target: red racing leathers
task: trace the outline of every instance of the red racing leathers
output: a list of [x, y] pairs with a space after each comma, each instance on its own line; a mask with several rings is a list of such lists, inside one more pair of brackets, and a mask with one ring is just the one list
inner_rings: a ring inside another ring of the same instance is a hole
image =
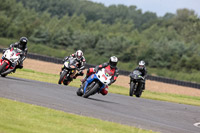
[[[93, 74], [99, 70], [103, 68], [110, 70], [112, 76], [111, 81], [112, 82], [108, 85], [110, 85], [115, 82], [119, 74], [118, 72], [118, 68], [117, 67], [111, 68], [112, 67], [108, 64], [110, 63], [104, 63], [100, 65], [95, 67], [96, 68], [89, 68], [87, 71], [86, 77], [82, 80], [84, 82], [89, 76]], [[105, 87], [105, 89], [104, 87], [100, 93], [103, 95], [106, 95], [108, 92], [108, 86]]]

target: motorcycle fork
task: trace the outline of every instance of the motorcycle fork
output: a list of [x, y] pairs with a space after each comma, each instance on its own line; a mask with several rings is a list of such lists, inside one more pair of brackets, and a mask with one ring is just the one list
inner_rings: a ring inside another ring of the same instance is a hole
[[134, 82], [132, 79], [130, 82], [130, 85], [132, 81], [134, 90], [135, 92], [137, 89], [137, 82]]
[[70, 78], [73, 78], [75, 75], [76, 71], [75, 69], [73, 73], [71, 73]]

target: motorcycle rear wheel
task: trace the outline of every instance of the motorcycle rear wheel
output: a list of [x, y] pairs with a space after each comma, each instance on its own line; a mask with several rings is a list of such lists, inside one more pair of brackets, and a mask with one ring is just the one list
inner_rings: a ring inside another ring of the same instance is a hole
[[77, 91], [77, 95], [80, 96], [84, 95], [83, 94], [83, 88], [85, 85], [85, 83], [83, 83]]
[[63, 84], [67, 86], [68, 85], [70, 81], [69, 81], [65, 79], [63, 80]]

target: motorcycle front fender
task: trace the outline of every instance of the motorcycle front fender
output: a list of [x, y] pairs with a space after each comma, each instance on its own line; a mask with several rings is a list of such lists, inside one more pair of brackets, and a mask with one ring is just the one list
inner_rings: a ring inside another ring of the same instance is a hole
[[96, 76], [96, 74], [92, 74], [91, 76], [87, 78], [84, 88], [84, 94], [86, 91], [86, 89], [88, 85], [89, 84], [96, 79], [98, 79]]
[[3, 65], [5, 61], [7, 64], [7, 65], [5, 69], [8, 69], [10, 65], [10, 62], [7, 60], [3, 60], [1, 59], [0, 65]]

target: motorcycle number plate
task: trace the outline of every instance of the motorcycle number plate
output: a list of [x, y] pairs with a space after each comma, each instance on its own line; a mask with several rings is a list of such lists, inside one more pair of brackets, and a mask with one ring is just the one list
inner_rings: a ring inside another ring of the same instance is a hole
[[101, 76], [105, 78], [105, 80], [107, 80], [107, 76], [106, 78], [105, 74], [104, 74]]

